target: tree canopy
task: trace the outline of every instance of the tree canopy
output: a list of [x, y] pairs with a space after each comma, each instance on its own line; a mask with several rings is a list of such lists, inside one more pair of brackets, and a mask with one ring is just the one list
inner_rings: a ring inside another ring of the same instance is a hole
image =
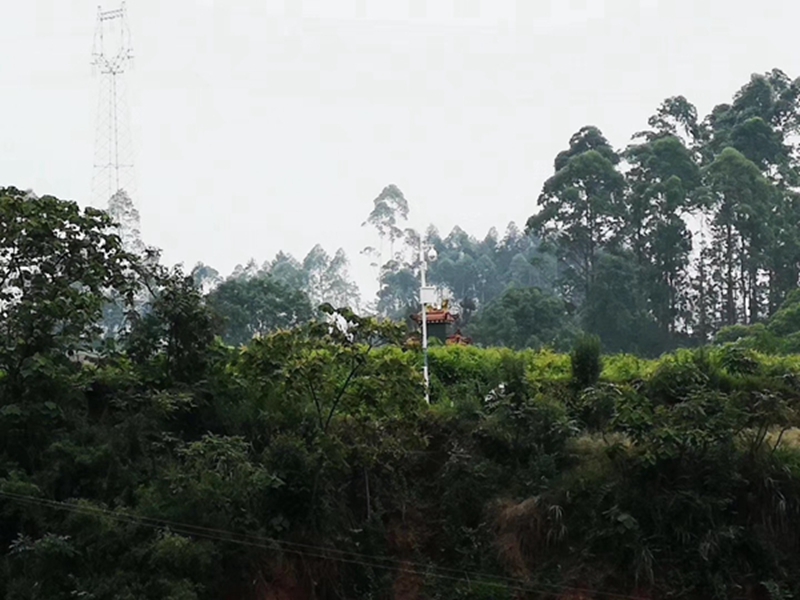
[[[374, 304], [361, 307], [344, 252], [314, 246], [301, 261], [283, 252], [267, 262], [250, 261], [225, 277], [208, 265], [167, 267], [153, 250], [129, 252], [112, 215], [53, 197], [0, 187], [0, 597], [16, 600], [426, 598], [456, 600], [543, 598], [792, 598], [800, 594], [800, 232], [797, 149], [798, 84], [779, 71], [754, 76], [733, 98], [704, 117], [682, 95], [667, 99], [625, 149], [615, 149], [597, 127], [582, 127], [557, 156], [524, 232], [512, 223], [503, 234], [492, 228], [482, 240], [456, 227], [448, 235], [405, 227], [411, 204], [395, 184], [379, 193], [366, 220], [389, 246], [389, 257], [378, 250], [379, 288]], [[418, 308], [419, 242], [435, 247], [440, 258], [427, 271], [478, 345], [430, 348], [430, 388], [422, 382], [423, 355], [403, 320]]]

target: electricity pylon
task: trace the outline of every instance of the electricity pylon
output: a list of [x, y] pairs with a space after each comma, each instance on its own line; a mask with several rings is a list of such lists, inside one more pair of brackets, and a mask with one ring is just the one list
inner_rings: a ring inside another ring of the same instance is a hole
[[99, 208], [105, 206], [111, 198], [121, 192], [130, 197], [134, 192], [134, 151], [130, 128], [125, 75], [133, 60], [133, 50], [125, 5], [124, 1], [118, 9], [104, 11], [99, 6], [92, 55], [92, 66], [100, 78], [97, 113], [94, 164], [92, 183], [92, 203]]

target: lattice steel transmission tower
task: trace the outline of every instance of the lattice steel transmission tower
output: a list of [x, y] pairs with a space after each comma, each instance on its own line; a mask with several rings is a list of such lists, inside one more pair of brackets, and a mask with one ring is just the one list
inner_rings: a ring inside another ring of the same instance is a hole
[[92, 193], [93, 204], [99, 208], [107, 204], [112, 197], [121, 193], [129, 198], [135, 192], [134, 159], [133, 139], [131, 135], [125, 75], [132, 63], [133, 55], [131, 36], [124, 1], [118, 9], [104, 11], [99, 6], [92, 55], [92, 65], [96, 74], [100, 76], [98, 97]]

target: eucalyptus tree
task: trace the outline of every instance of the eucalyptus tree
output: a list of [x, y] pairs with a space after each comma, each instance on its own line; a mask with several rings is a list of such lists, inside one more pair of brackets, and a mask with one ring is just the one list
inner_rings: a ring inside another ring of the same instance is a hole
[[[668, 333], [674, 332], [679, 319], [684, 316], [686, 303], [685, 293], [692, 241], [685, 217], [693, 208], [692, 194], [700, 184], [700, 170], [694, 153], [673, 133], [674, 127], [666, 134], [641, 136], [647, 140], [630, 146], [624, 154], [631, 168], [626, 175], [630, 191], [626, 197], [626, 239], [639, 267], [642, 286], [649, 300], [651, 310], [663, 330]], [[650, 123], [660, 123], [654, 117]]]
[[738, 91], [730, 104], [721, 104], [715, 107], [706, 119], [710, 134], [708, 145], [715, 154], [719, 154], [728, 146], [735, 148], [760, 168], [764, 174], [775, 184], [781, 183], [790, 185], [798, 183], [798, 170], [792, 155], [793, 145], [790, 138], [797, 132], [800, 125], [800, 86], [797, 81], [793, 81], [782, 71], [776, 69], [768, 73], [752, 75], [751, 80]]
[[382, 286], [379, 290], [377, 308], [379, 314], [394, 320], [401, 321], [407, 319], [409, 315], [419, 310], [419, 291], [420, 283], [417, 273], [408, 266], [397, 261], [393, 261], [387, 264], [382, 280]]
[[208, 294], [223, 282], [223, 279], [218, 271], [212, 267], [199, 261], [192, 270], [191, 275], [196, 285], [204, 294]]
[[[370, 225], [375, 228], [380, 238], [381, 246], [377, 249], [373, 247], [365, 248], [362, 253], [373, 257], [375, 261], [371, 264], [378, 269], [378, 283], [380, 289], [383, 272], [384, 262], [390, 262], [396, 259], [394, 251], [395, 243], [404, 238], [405, 232], [403, 225], [408, 219], [409, 211], [409, 205], [402, 191], [394, 183], [384, 187], [381, 192], [373, 201], [373, 208], [363, 226]], [[389, 244], [389, 261], [383, 261], [383, 244], [387, 239]]]
[[528, 219], [526, 231], [536, 234], [546, 241], [553, 241], [561, 259], [565, 261], [574, 288], [572, 294], [586, 298], [594, 278], [597, 259], [601, 251], [612, 246], [617, 239], [624, 219], [623, 204], [626, 181], [617, 168], [620, 158], [597, 127], [585, 127], [572, 136], [568, 149], [558, 154], [554, 162], [555, 174], [546, 181], [538, 200], [540, 211]]
[[[665, 99], [655, 113], [647, 120], [651, 130], [635, 134], [634, 138], [643, 137], [647, 142], [659, 137], [676, 137], [681, 140], [684, 146], [694, 151], [699, 151], [701, 147], [708, 139], [708, 130], [705, 123], [699, 120], [697, 108], [683, 96], [675, 96]], [[699, 154], [694, 157], [699, 158]]]
[[720, 325], [732, 325], [742, 321], [752, 323], [757, 321], [761, 315], [763, 303], [763, 285], [761, 276], [767, 264], [767, 255], [771, 246], [770, 207], [776, 198], [774, 188], [762, 174], [757, 165], [733, 148], [729, 147], [722, 151], [705, 172], [706, 185], [711, 194], [714, 216], [711, 225], [713, 256], [712, 264], [716, 280], [721, 283]]
[[778, 69], [762, 74], [755, 74], [735, 95], [731, 103], [716, 106], [706, 120], [710, 133], [708, 148], [717, 157], [728, 147], [734, 148], [755, 165], [774, 190], [765, 209], [760, 211], [756, 218], [767, 227], [768, 239], [764, 241], [768, 246], [759, 249], [766, 262], [764, 266], [768, 289], [767, 311], [774, 312], [789, 292], [797, 286], [800, 273], [800, 221], [798, 217], [796, 190], [800, 184], [800, 168], [797, 161], [797, 134], [800, 127], [800, 84]]
[[316, 244], [304, 259], [302, 265], [305, 276], [306, 285], [305, 290], [314, 305], [318, 306], [325, 303], [338, 307], [357, 308], [360, 300], [357, 286], [349, 277], [349, 262], [345, 253], [341, 248], [331, 257], [320, 245]]
[[598, 257], [595, 276], [586, 299], [579, 309], [580, 323], [584, 330], [600, 337], [606, 350], [610, 352], [624, 352], [644, 356], [656, 356], [665, 350], [669, 343], [669, 339], [661, 329], [648, 307], [646, 290], [638, 284], [640, 271], [634, 257], [628, 252], [621, 251], [613, 253], [603, 253]]
[[283, 252], [279, 252], [273, 260], [264, 264], [262, 270], [270, 275], [278, 281], [293, 289], [306, 290], [308, 285], [308, 276], [303, 267], [303, 264], [290, 254]]

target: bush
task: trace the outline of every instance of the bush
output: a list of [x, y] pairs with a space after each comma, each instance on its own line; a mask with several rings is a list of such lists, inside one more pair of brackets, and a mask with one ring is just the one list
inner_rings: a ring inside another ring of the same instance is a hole
[[682, 350], [661, 359], [646, 384], [647, 395], [655, 404], [674, 404], [684, 401], [699, 389], [707, 387], [716, 388], [713, 382], [719, 375], [710, 364], [710, 360], [706, 351], [695, 352], [686, 350]]
[[592, 387], [584, 388], [570, 404], [570, 408], [573, 415], [583, 428], [591, 432], [604, 431], [613, 417], [617, 401], [628, 389], [611, 383], [603, 383]]
[[584, 335], [577, 340], [570, 355], [572, 383], [576, 389], [581, 390], [592, 386], [599, 380], [602, 369], [601, 346], [599, 337], [592, 335]]

